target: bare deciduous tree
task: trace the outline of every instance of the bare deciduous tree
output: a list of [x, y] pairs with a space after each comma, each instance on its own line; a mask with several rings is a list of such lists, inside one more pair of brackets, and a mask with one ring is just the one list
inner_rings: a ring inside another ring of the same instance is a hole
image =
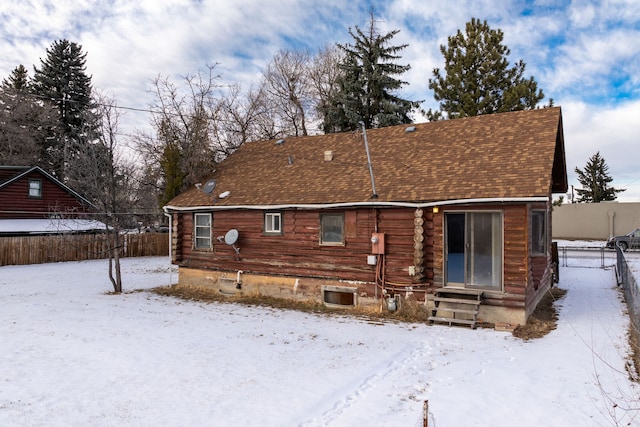
[[186, 188], [195, 184], [211, 173], [217, 164], [244, 143], [251, 140], [278, 137], [281, 131], [268, 106], [264, 85], [247, 93], [243, 94], [239, 85], [223, 85], [213, 66], [209, 66], [207, 74], [200, 73], [184, 77], [181, 85], [174, 83], [170, 78], [159, 76], [153, 82], [153, 92], [156, 98], [152, 123], [155, 135], [141, 134], [136, 136], [137, 147], [143, 154], [145, 165], [145, 175], [158, 192], [160, 205], [166, 203]]
[[99, 118], [96, 139], [87, 145], [78, 159], [73, 176], [72, 186], [91, 200], [98, 210], [98, 218], [106, 224], [105, 237], [107, 241], [109, 268], [109, 276], [115, 293], [122, 293], [122, 278], [120, 266], [120, 252], [123, 246], [123, 231], [132, 221], [131, 215], [135, 185], [135, 167], [126, 161], [123, 154], [123, 145], [119, 143], [118, 136], [119, 121], [121, 113], [115, 100], [105, 95], [94, 95], [96, 106], [95, 116]]
[[308, 79], [311, 85], [315, 108], [316, 120], [321, 123], [327, 122], [332, 100], [334, 100], [339, 90], [339, 80], [343, 74], [342, 70], [339, 66], [343, 59], [342, 51], [335, 45], [330, 45], [318, 51], [316, 55], [312, 58], [310, 66], [308, 70]]
[[263, 87], [249, 90], [246, 95], [242, 94], [240, 86], [233, 84], [220, 100], [214, 123], [217, 154], [216, 158], [219, 162], [246, 142], [259, 139], [274, 139], [282, 135], [278, 128], [276, 121], [269, 111], [268, 104]]
[[311, 93], [311, 86], [309, 82], [308, 73], [310, 62], [310, 56], [304, 52], [285, 50], [281, 50], [276, 53], [263, 74], [263, 85], [269, 104], [273, 110], [273, 114], [280, 119], [282, 128], [285, 132], [294, 136], [308, 135], [307, 126], [307, 116], [312, 104]]
[[215, 67], [210, 65], [207, 76], [200, 73], [184, 77], [185, 87], [180, 87], [175, 84], [167, 77], [158, 76], [153, 82], [153, 91], [156, 98], [156, 104], [152, 107], [157, 113], [153, 115], [152, 121], [156, 132], [157, 140], [155, 145], [163, 152], [166, 145], [170, 143], [178, 144], [180, 152], [180, 168], [185, 174], [185, 185], [189, 186], [195, 184], [203, 176], [211, 172], [214, 164], [214, 154], [210, 137], [210, 127], [212, 112], [216, 110], [219, 85], [219, 76], [214, 73]]

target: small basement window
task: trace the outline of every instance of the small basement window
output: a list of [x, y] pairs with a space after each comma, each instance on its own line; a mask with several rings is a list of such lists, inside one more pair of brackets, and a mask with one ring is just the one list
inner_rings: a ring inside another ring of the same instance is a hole
[[322, 286], [322, 299], [325, 306], [336, 308], [352, 308], [357, 306], [357, 288], [334, 286]]

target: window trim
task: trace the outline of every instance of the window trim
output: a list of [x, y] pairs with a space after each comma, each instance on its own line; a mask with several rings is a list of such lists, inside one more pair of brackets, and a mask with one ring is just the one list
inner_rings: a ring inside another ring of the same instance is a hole
[[[321, 246], [345, 246], [345, 217], [344, 212], [321, 212], [319, 219], [320, 224], [319, 231], [319, 242]], [[324, 218], [332, 217], [339, 218], [341, 223], [341, 241], [324, 241]]]
[[[543, 209], [531, 209], [531, 221], [530, 225], [531, 241], [531, 256], [548, 256], [548, 221], [547, 210]], [[541, 230], [542, 234], [542, 240], [541, 244], [543, 249], [542, 251], [537, 250], [540, 245], [534, 243], [534, 238], [536, 241], [538, 240], [534, 232], [534, 218], [536, 217], [542, 218]]]
[[[263, 230], [264, 235], [283, 235], [284, 231], [283, 224], [283, 213], [279, 211], [268, 211], [264, 213]], [[273, 227], [273, 219], [278, 217], [278, 228]]]
[[[196, 250], [203, 250], [201, 251], [211, 250], [213, 246], [212, 243], [212, 213], [194, 213], [193, 220], [193, 249]], [[208, 225], [198, 225], [198, 217], [208, 217]], [[208, 229], [208, 236], [198, 236], [198, 229]], [[208, 241], [208, 245], [198, 245], [199, 240], [204, 241], [203, 243]]]
[[[42, 179], [30, 178], [28, 181], [28, 197], [34, 199], [42, 199]], [[35, 195], [32, 194], [32, 190], [36, 190], [36, 188], [32, 188], [32, 184], [38, 184], [37, 189], [38, 193], [39, 194]]]

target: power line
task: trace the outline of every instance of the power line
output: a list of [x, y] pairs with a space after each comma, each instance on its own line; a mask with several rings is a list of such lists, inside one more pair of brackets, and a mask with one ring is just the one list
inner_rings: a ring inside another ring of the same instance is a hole
[[[40, 215], [67, 215], [70, 217], [80, 217], [95, 216], [97, 215], [102, 216], [125, 215], [156, 215], [162, 213], [162, 209], [155, 211], [124, 212], [87, 212], [45, 211], [24, 211], [4, 210], [0, 210], [0, 214]], [[65, 219], [63, 218], [48, 217], [50, 218], [39, 218], [50, 220]], [[0, 218], [0, 220], [5, 219], [22, 219], [20, 218]], [[35, 219], [33, 218], [23, 218], [26, 219]]]
[[[13, 90], [7, 91], [5, 88], [3, 92], [18, 96], [28, 97], [51, 101], [52, 102], [61, 102], [80, 103], [80, 101], [73, 99], [51, 97], [49, 96]], [[135, 107], [123, 106], [116, 104], [103, 103], [99, 102], [95, 102], [92, 104], [104, 107], [109, 107], [118, 109], [149, 113], [154, 114], [167, 114], [171, 115], [171, 113], [167, 113], [162, 111], [159, 111], [148, 108], [143, 108]]]
[[[149, 108], [145, 108], [124, 106], [114, 103], [113, 104], [109, 103], [94, 102], [93, 105], [118, 109], [139, 112], [162, 115], [179, 117], [183, 117], [184, 114], [167, 112], [162, 110], [156, 110]], [[56, 102], [64, 102], [79, 103], [80, 101], [72, 99], [51, 97], [49, 96], [14, 90], [1, 89], [6, 93], [7, 93], [19, 96], [29, 97]]]

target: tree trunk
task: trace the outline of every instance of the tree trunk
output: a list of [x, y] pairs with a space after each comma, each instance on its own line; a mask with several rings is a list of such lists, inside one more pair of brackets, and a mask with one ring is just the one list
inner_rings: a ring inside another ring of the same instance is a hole
[[118, 243], [114, 251], [114, 256], [115, 278], [115, 284], [116, 282], [115, 288], [117, 293], [122, 293], [122, 279], [121, 275], [120, 256], [119, 250], [122, 237], [118, 233], [116, 236], [116, 242]]
[[109, 232], [109, 277], [113, 287], [115, 293], [122, 293], [122, 284], [120, 264], [120, 258], [119, 254], [120, 244], [120, 237], [115, 229]]

